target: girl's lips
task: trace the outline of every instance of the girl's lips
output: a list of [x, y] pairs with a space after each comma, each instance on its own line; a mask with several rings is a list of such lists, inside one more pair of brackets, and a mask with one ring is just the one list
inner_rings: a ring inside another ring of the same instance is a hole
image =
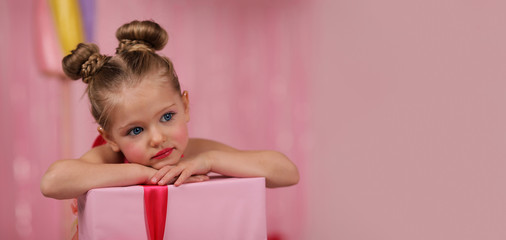
[[152, 158], [152, 159], [156, 159], [159, 160], [164, 158], [168, 156], [172, 153], [173, 149], [174, 148], [167, 148], [165, 149], [164, 149], [160, 151], [153, 157]]

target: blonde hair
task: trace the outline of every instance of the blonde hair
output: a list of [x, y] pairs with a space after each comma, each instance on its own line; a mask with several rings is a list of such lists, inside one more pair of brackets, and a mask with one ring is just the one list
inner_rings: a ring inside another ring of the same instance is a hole
[[116, 35], [119, 43], [114, 56], [101, 55], [98, 46], [92, 43], [81, 43], [68, 55], [63, 58], [62, 63], [63, 69], [66, 75], [74, 80], [80, 79], [88, 85], [86, 90], [91, 104], [91, 113], [99, 125], [106, 130], [109, 128], [109, 116], [117, 102], [118, 95], [124, 87], [131, 87], [136, 85], [142, 80], [145, 75], [157, 73], [167, 77], [176, 91], [181, 93], [179, 81], [172, 62], [169, 58], [159, 55], [155, 51], [163, 49], [168, 40], [168, 35], [166, 31], [156, 23], [152, 21], [137, 21], [137, 20], [123, 25], [117, 30]]

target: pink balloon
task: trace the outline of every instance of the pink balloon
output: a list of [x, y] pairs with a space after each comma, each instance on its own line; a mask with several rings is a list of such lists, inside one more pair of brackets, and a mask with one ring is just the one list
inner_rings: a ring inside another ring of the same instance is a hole
[[46, 0], [37, 0], [35, 12], [35, 39], [34, 37], [35, 45], [35, 51], [37, 63], [40, 71], [46, 74], [51, 75], [64, 76], [61, 66], [62, 52], [60, 48], [56, 33], [55, 28], [50, 9]]

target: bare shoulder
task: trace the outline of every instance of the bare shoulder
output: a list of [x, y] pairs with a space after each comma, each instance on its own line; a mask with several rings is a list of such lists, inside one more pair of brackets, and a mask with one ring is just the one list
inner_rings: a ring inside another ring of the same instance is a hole
[[80, 158], [81, 160], [92, 163], [120, 163], [122, 162], [124, 157], [121, 153], [115, 152], [108, 146], [106, 144], [99, 146], [98, 146], [91, 149]]
[[203, 152], [215, 150], [226, 151], [238, 151], [238, 150], [230, 146], [213, 140], [198, 138], [190, 138], [188, 145], [185, 151], [185, 155], [191, 155], [198, 154]]

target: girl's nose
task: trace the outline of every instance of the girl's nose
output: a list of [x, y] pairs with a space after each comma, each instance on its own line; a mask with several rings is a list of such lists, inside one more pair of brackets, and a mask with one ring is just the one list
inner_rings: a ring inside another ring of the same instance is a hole
[[153, 147], [158, 147], [166, 140], [162, 132], [155, 128], [152, 128], [150, 143], [150, 146]]

